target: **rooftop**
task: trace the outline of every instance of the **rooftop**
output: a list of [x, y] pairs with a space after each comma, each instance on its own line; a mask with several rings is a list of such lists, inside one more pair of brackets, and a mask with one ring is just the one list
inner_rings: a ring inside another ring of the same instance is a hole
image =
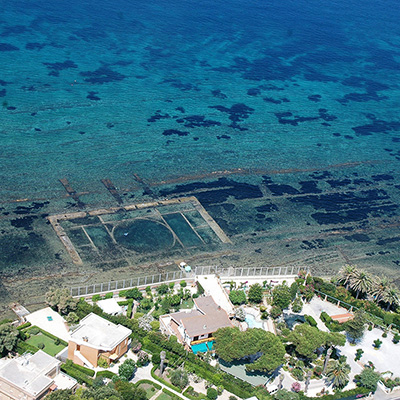
[[195, 299], [195, 304], [198, 309], [191, 310], [187, 312], [178, 312], [170, 315], [174, 320], [183, 325], [187, 333], [191, 337], [212, 333], [223, 327], [231, 327], [232, 325], [226, 311], [216, 304], [211, 295]]
[[121, 307], [118, 303], [116, 299], [112, 298], [109, 299], [106, 299], [98, 301], [97, 304], [105, 313], [113, 315], [119, 314], [123, 311]]
[[29, 354], [13, 359], [1, 360], [0, 367], [0, 377], [28, 393], [35, 396], [39, 394], [52, 385], [54, 381], [46, 375], [57, 366], [61, 364], [61, 362], [53, 357], [40, 350], [33, 355]]
[[71, 340], [76, 343], [89, 346], [98, 349], [105, 351], [111, 351], [116, 346], [129, 336], [132, 332], [131, 330], [121, 325], [116, 325], [93, 313], [89, 313], [86, 317], [82, 319], [79, 326], [71, 335]]

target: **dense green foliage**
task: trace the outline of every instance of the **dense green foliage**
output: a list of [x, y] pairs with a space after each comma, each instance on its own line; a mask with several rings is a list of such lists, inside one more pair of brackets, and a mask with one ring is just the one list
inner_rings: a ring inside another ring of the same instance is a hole
[[347, 322], [345, 326], [347, 336], [350, 342], [354, 343], [361, 339], [363, 337], [366, 327], [366, 319], [365, 312], [362, 310], [358, 310], [355, 314], [353, 319]]
[[313, 327], [317, 327], [317, 323], [313, 317], [309, 315], [304, 315], [304, 318], [307, 323], [311, 326]]
[[54, 309], [56, 309], [60, 314], [65, 315], [72, 311], [75, 311], [77, 306], [78, 301], [71, 296], [69, 290], [66, 288], [57, 288], [46, 293], [45, 297], [47, 304]]
[[246, 365], [247, 371], [255, 371], [270, 372], [274, 370], [284, 362], [285, 348], [279, 338], [273, 334], [260, 329], [251, 329], [241, 332], [236, 328], [221, 328], [215, 334], [215, 348], [217, 355], [227, 362], [238, 360], [248, 356], [254, 355], [260, 352], [261, 356], [252, 363]]
[[19, 338], [20, 331], [18, 331], [15, 327], [10, 324], [6, 323], [8, 324], [4, 324], [0, 325], [0, 355], [4, 356], [5, 355], [16, 348]]
[[366, 388], [374, 392], [377, 388], [377, 385], [381, 377], [380, 373], [373, 370], [374, 369], [368, 368], [364, 368], [362, 372], [358, 375], [356, 375], [355, 379], [358, 386], [361, 386]]
[[141, 291], [137, 288], [135, 286], [135, 288], [127, 290], [125, 294], [125, 297], [128, 299], [133, 299], [138, 301], [143, 299], [143, 295]]
[[119, 367], [118, 371], [119, 377], [123, 380], [125, 380], [129, 381], [134, 373], [136, 369], [136, 363], [131, 359], [126, 359]]
[[216, 400], [218, 396], [218, 393], [216, 389], [212, 388], [208, 388], [207, 391], [207, 399], [212, 400]]
[[170, 380], [173, 385], [178, 387], [181, 389], [185, 388], [188, 385], [189, 381], [187, 372], [182, 369], [176, 369], [170, 373]]
[[257, 283], [252, 285], [251, 285], [248, 292], [248, 298], [249, 302], [254, 303], [259, 303], [262, 301], [263, 295], [263, 289], [261, 285]]
[[285, 389], [279, 389], [274, 396], [275, 399], [278, 400], [297, 400], [299, 399], [299, 395], [297, 393], [289, 391]]
[[291, 290], [287, 285], [283, 284], [279, 285], [274, 288], [272, 293], [273, 297], [273, 305], [280, 307], [281, 309], [285, 309], [288, 308], [291, 302], [293, 296]]
[[347, 363], [336, 360], [331, 360], [328, 364], [326, 373], [327, 379], [332, 382], [333, 387], [338, 388], [342, 388], [348, 383], [349, 379], [349, 375], [351, 371], [351, 367]]
[[229, 294], [229, 298], [231, 302], [235, 305], [238, 305], [245, 304], [247, 300], [246, 297], [245, 292], [242, 290], [232, 290]]

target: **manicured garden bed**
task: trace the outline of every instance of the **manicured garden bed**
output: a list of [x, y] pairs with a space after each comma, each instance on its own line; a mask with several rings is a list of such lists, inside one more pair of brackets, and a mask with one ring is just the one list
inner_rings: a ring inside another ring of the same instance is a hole
[[56, 345], [54, 340], [51, 338], [39, 332], [37, 335], [33, 335], [28, 339], [26, 341], [27, 344], [37, 347], [42, 342], [45, 346], [42, 350], [48, 354], [52, 356], [54, 356], [59, 353], [59, 352], [65, 348], [65, 346], [61, 344], [57, 345]]

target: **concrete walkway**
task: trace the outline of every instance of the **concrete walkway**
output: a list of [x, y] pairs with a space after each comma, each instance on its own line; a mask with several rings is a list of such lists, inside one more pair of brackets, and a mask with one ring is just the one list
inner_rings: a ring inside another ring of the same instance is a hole
[[204, 289], [205, 295], [211, 295], [217, 305], [218, 305], [228, 313], [232, 313], [234, 308], [232, 304], [229, 299], [229, 297], [224, 289], [221, 284], [219, 279], [214, 275], [199, 275], [197, 278], [199, 282]]

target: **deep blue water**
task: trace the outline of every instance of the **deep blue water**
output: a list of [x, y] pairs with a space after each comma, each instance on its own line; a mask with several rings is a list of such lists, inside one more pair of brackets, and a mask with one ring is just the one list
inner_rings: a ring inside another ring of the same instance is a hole
[[[1, 208], [0, 269], [6, 272], [2, 283], [15, 286], [12, 276], [35, 277], [52, 269], [57, 276], [71, 272], [70, 260], [42, 216], [48, 214], [118, 205], [100, 180], [111, 179], [125, 204], [194, 193], [233, 241], [234, 256], [211, 261], [232, 264], [266, 263], [270, 265], [304, 263], [322, 271], [349, 262], [394, 272], [400, 263], [398, 247], [400, 134], [399, 102], [400, 98], [400, 7], [398, 1], [323, 1], [312, 0], [228, 1], [87, 1], [49, 2], [2, 0], [0, 19], [0, 115], [1, 119], [0, 188]], [[80, 200], [68, 197], [60, 179], [67, 178]]]

